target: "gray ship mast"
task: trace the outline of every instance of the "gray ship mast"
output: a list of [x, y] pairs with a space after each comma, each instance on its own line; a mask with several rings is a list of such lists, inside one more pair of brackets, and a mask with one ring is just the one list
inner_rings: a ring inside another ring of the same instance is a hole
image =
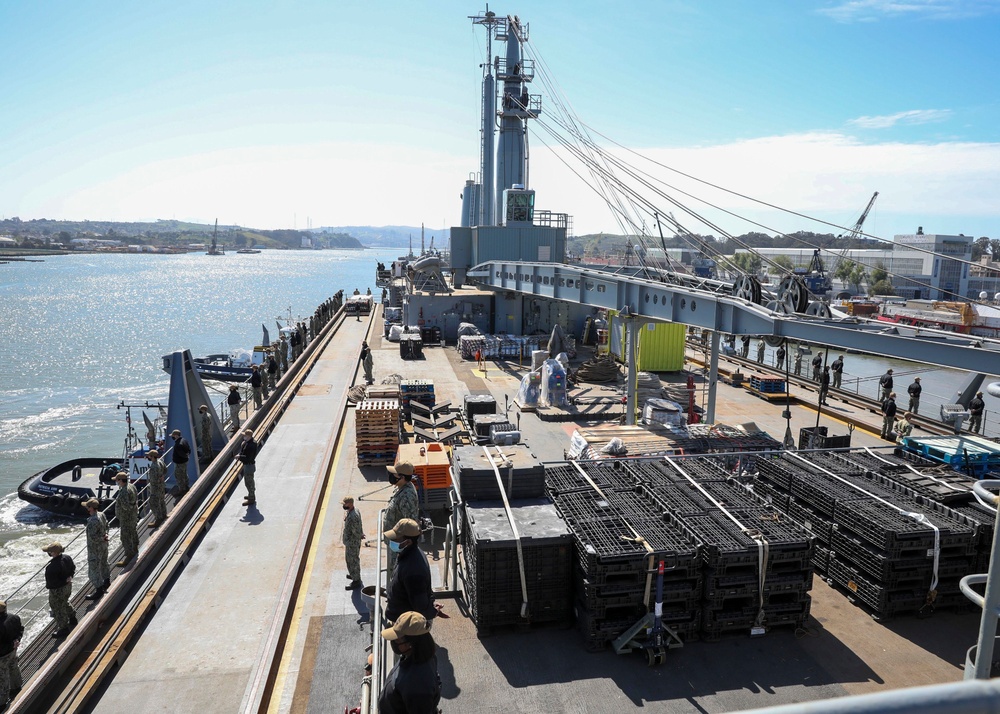
[[[526, 119], [537, 117], [542, 108], [539, 95], [530, 95], [527, 88], [534, 76], [534, 61], [523, 57], [522, 44], [528, 40], [528, 26], [513, 14], [501, 19], [487, 7], [486, 12], [469, 18], [487, 29], [487, 61], [484, 66], [481, 113], [482, 117], [480, 157], [481, 167], [478, 182], [474, 179], [467, 180], [463, 195], [462, 226], [493, 226], [506, 224], [505, 192], [513, 188], [520, 190], [527, 188], [528, 164], [526, 133]], [[494, 38], [507, 44], [503, 56], [493, 56], [492, 42]], [[502, 83], [501, 100], [497, 107], [497, 81]], [[493, 147], [499, 125], [499, 135]]]
[[500, 120], [500, 130], [497, 147], [495, 216], [505, 216], [503, 191], [513, 188], [527, 189], [527, 167], [526, 120], [537, 116], [540, 112], [540, 97], [529, 95], [527, 85], [533, 78], [533, 62], [522, 58], [522, 45], [528, 38], [528, 25], [522, 25], [517, 16], [508, 16], [502, 35], [499, 31], [496, 38], [506, 40], [506, 56], [495, 60], [498, 79], [503, 81], [501, 107], [498, 113]]
[[481, 167], [478, 184], [473, 181], [468, 182], [463, 197], [465, 201], [462, 219], [462, 226], [482, 225], [487, 226], [496, 225], [494, 210], [495, 193], [494, 186], [494, 151], [496, 120], [496, 83], [492, 72], [493, 66], [492, 41], [498, 27], [505, 23], [487, 8], [486, 12], [475, 16], [470, 16], [473, 24], [485, 27], [487, 34], [487, 60], [482, 66], [484, 71], [481, 104], [481, 135], [480, 158]]

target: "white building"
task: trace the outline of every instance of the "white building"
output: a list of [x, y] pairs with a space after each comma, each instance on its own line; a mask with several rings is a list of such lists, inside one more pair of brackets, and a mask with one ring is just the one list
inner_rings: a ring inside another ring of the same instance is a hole
[[[849, 260], [863, 265], [870, 271], [876, 267], [882, 267], [889, 273], [896, 293], [900, 297], [920, 299], [951, 300], [961, 297], [976, 299], [981, 291], [989, 292], [991, 296], [1000, 290], [1000, 278], [983, 278], [969, 279], [969, 266], [961, 261], [971, 261], [974, 240], [971, 236], [928, 234], [919, 233], [894, 236], [892, 249], [883, 250], [849, 250], [823, 249], [820, 254], [827, 272], [833, 274], [842, 260]], [[772, 258], [781, 255], [788, 257], [796, 268], [806, 268], [810, 264], [814, 250], [810, 248], [762, 248], [755, 251], [761, 255]], [[738, 249], [736, 253], [747, 253], [746, 249]]]
[[[976, 297], [969, 294], [969, 264], [972, 259], [972, 248], [974, 240], [971, 236], [927, 234], [919, 233], [908, 235], [895, 235], [894, 240], [896, 252], [903, 257], [923, 257], [925, 261], [923, 270], [919, 273], [893, 271], [893, 285], [897, 294], [904, 297], [944, 300], [953, 300], [957, 297]], [[929, 255], [923, 251], [929, 251], [939, 255]]]

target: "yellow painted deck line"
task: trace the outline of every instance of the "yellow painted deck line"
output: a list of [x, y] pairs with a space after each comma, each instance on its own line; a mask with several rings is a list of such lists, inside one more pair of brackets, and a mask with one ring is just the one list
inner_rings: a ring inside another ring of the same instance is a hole
[[285, 642], [292, 646], [285, 646], [277, 673], [267, 712], [279, 712], [289, 669], [294, 653], [300, 623], [306, 600], [309, 596], [309, 588], [312, 572], [321, 540], [320, 536], [323, 530], [328, 511], [328, 499], [339, 464], [346, 430], [341, 428], [335, 449], [335, 455], [327, 475], [327, 480], [321, 499], [320, 511], [317, 523], [317, 530], [308, 554], [302, 580]]
[[[823, 417], [832, 421], [848, 426], [854, 425], [855, 430], [860, 430], [873, 435], [881, 435], [880, 426], [876, 427], [867, 423], [858, 418], [854, 421], [849, 420], [832, 415], [827, 412], [822, 412]], [[801, 404], [801, 406], [812, 412], [816, 412], [816, 408], [808, 404]]]

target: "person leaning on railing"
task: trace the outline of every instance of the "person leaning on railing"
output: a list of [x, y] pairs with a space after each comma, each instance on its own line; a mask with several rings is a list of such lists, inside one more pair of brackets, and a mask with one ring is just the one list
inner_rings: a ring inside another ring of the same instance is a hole
[[22, 685], [22, 681], [17, 654], [17, 650], [24, 632], [24, 628], [19, 617], [13, 614], [8, 614], [6, 602], [0, 600], [0, 712], [6, 706], [7, 702], [20, 692]]
[[64, 548], [60, 543], [54, 542], [41, 550], [52, 556], [45, 569], [45, 580], [49, 595], [49, 606], [57, 627], [52, 636], [57, 639], [66, 637], [72, 628], [78, 624], [75, 612], [69, 600], [72, 592], [72, 583], [76, 567], [71, 557], [64, 553]]

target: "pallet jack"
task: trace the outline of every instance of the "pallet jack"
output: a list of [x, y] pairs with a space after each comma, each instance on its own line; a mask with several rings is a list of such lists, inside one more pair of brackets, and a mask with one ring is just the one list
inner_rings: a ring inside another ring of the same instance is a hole
[[683, 648], [683, 642], [675, 630], [662, 622], [663, 587], [664, 574], [666, 570], [664, 561], [660, 560], [655, 570], [649, 572], [656, 573], [656, 599], [653, 612], [648, 612], [637, 622], [611, 643], [615, 652], [620, 655], [636, 651], [645, 651], [648, 666], [662, 665], [665, 661], [667, 649]]

